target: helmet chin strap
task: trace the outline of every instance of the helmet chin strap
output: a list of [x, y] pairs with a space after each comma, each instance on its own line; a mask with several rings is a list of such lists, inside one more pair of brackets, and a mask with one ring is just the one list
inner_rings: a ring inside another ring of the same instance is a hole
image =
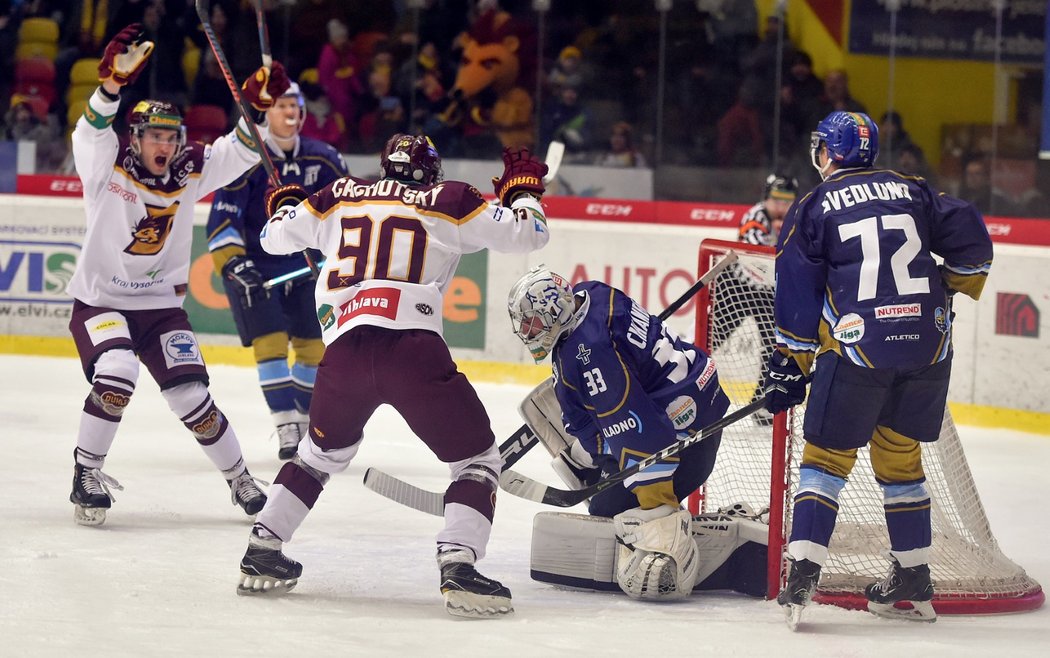
[[819, 146], [811, 148], [811, 164], [818, 172], [822, 181], [827, 179], [831, 172], [827, 171], [833, 164], [830, 158], [824, 166], [820, 166], [819, 159], [820, 147]]

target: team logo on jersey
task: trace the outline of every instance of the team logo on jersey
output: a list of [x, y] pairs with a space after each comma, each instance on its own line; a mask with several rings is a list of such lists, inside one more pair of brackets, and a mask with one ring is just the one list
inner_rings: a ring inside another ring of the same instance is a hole
[[935, 327], [943, 334], [947, 333], [950, 329], [951, 325], [951, 319], [947, 310], [943, 307], [937, 307], [934, 311], [934, 317]]
[[863, 337], [864, 333], [864, 320], [858, 315], [854, 313], [849, 313], [841, 318], [832, 330], [832, 336], [841, 343], [848, 344], [858, 343]]
[[666, 413], [676, 430], [681, 430], [690, 426], [695, 420], [697, 416], [697, 411], [695, 401], [690, 396], [679, 396], [672, 401], [666, 408]]
[[589, 365], [590, 359], [591, 350], [581, 343], [578, 348], [578, 352], [575, 358], [580, 361], [581, 361], [583, 365]]
[[415, 305], [415, 309], [420, 313], [425, 316], [429, 317], [434, 313], [433, 309], [430, 305], [423, 303], [419, 303]]
[[191, 332], [179, 330], [160, 335], [166, 364], [169, 368], [177, 366], [194, 364], [204, 366], [195, 337]]
[[132, 232], [132, 241], [125, 247], [124, 252], [133, 255], [155, 255], [162, 250], [171, 232], [175, 215], [179, 208], [179, 202], [175, 202], [170, 207], [162, 208], [146, 204], [147, 215], [136, 222]]
[[317, 311], [317, 316], [320, 324], [323, 330], [330, 329], [335, 323], [335, 318], [334, 307], [328, 304], [322, 304]]
[[902, 304], [874, 307], [875, 318], [880, 321], [894, 321], [921, 317], [922, 313], [922, 307], [920, 303], [915, 303], [911, 304]]
[[602, 428], [602, 435], [607, 439], [626, 432], [632, 432], [643, 433], [643, 425], [641, 420], [635, 412], [628, 410], [629, 416], [625, 419], [619, 421], [613, 422]]
[[372, 315], [386, 318], [392, 320], [396, 318], [398, 305], [400, 298], [400, 290], [393, 288], [373, 288], [359, 292], [354, 298], [340, 306], [340, 316], [337, 324], [341, 326], [350, 320], [361, 315]]

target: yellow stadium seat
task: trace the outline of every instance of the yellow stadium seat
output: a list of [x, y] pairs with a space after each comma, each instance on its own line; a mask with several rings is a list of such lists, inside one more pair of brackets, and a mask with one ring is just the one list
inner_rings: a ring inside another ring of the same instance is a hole
[[21, 42], [15, 47], [15, 60], [26, 59], [34, 57], [42, 57], [54, 62], [58, 52], [58, 45], [55, 43], [33, 42]]
[[201, 50], [196, 47], [187, 47], [183, 52], [181, 64], [188, 90], [192, 89], [199, 69], [201, 57]]
[[68, 87], [65, 95], [66, 104], [69, 105], [78, 100], [88, 100], [98, 86], [97, 82], [94, 84], [75, 84]]
[[69, 81], [71, 85], [84, 85], [88, 84], [96, 87], [99, 83], [98, 67], [100, 60], [97, 58], [82, 58], [75, 61], [70, 71], [70, 79]]
[[19, 28], [18, 35], [18, 43], [27, 43], [31, 42], [57, 44], [59, 37], [59, 27], [56, 21], [48, 18], [36, 17], [31, 17], [23, 20]]
[[76, 122], [83, 113], [87, 100], [77, 100], [70, 103], [67, 112], [67, 124], [70, 130], [72, 129]]
[[306, 83], [319, 84], [319, 73], [317, 68], [309, 68], [303, 70], [300, 74], [298, 80], [299, 83]]

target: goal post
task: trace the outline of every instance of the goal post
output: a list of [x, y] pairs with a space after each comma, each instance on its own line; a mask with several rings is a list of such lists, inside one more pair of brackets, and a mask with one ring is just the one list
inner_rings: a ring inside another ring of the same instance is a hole
[[[946, 410], [939, 441], [922, 445], [923, 465], [931, 498], [932, 542], [930, 566], [935, 588], [934, 608], [941, 614], [991, 614], [1032, 610], [1041, 606], [1045, 596], [1039, 584], [1002, 553], [991, 530], [952, 418]], [[698, 295], [695, 341], [714, 358], [722, 385], [735, 409], [750, 402], [764, 375], [773, 321], [773, 248], [719, 240], [704, 240], [700, 246], [698, 271], [706, 272], [732, 249], [741, 258]], [[759, 418], [746, 419], [724, 429], [715, 471], [690, 505], [695, 514], [743, 502], [757, 510], [768, 509], [769, 531], [768, 598], [776, 596], [785, 575], [785, 552], [803, 445], [804, 404], [775, 417], [771, 426]], [[840, 499], [838, 520], [814, 600], [849, 608], [865, 609], [864, 586], [883, 578], [889, 569], [889, 540], [885, 522], [882, 492], [874, 477], [867, 447], [860, 449], [857, 461]]]

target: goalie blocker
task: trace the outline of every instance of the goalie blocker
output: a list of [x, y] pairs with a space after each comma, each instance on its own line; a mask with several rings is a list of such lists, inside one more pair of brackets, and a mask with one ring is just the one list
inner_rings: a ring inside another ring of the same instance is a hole
[[[542, 512], [534, 518], [530, 563], [531, 579], [561, 587], [601, 591], [622, 591], [616, 576], [619, 553], [613, 519], [563, 512]], [[700, 569], [693, 591], [710, 590], [730, 590], [756, 597], [765, 597], [768, 526], [740, 504], [725, 511], [693, 516], [692, 534], [698, 550]]]

